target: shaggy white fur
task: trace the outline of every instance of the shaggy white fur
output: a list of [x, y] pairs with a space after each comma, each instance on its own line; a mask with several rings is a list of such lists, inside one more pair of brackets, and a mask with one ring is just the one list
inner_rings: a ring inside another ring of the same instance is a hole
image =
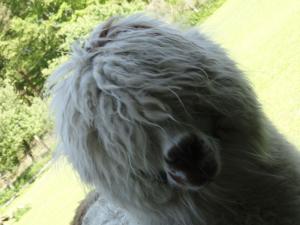
[[137, 225], [139, 224], [132, 223], [128, 217], [128, 214], [123, 210], [108, 202], [104, 199], [99, 199], [99, 200], [95, 202], [91, 205], [83, 218], [82, 223], [82, 225]]
[[[70, 59], [59, 68], [48, 80], [53, 96], [53, 108], [56, 118], [56, 125], [60, 140], [60, 148], [78, 172], [83, 181], [93, 185], [108, 201], [117, 206], [133, 220], [130, 224], [154, 225], [300, 225], [300, 160], [298, 152], [276, 130], [261, 111], [260, 106], [247, 80], [221, 48], [194, 29], [183, 31], [161, 22], [141, 15], [137, 15], [124, 18], [114, 18], [99, 25], [85, 42], [75, 44]], [[93, 224], [107, 224], [97, 220]]]

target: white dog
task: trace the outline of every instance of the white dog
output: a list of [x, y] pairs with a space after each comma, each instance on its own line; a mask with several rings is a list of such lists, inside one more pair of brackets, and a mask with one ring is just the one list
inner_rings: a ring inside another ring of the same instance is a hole
[[[144, 16], [136, 15], [125, 18], [114, 18], [99, 25], [85, 42], [75, 45], [70, 59], [57, 70], [49, 79], [53, 95], [53, 107], [56, 117], [57, 130], [61, 140], [61, 148], [79, 174], [83, 181], [93, 185], [99, 193], [107, 199], [108, 211], [115, 207], [121, 217], [127, 221], [118, 224], [164, 225], [300, 225], [300, 159], [298, 153], [272, 125], [262, 112], [255, 95], [247, 80], [222, 49], [195, 30], [181, 31], [171, 26]], [[111, 224], [107, 219], [99, 218], [94, 224]]]

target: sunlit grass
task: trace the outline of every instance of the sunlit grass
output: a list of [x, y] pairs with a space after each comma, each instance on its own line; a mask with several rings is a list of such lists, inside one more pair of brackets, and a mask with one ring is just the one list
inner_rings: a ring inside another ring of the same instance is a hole
[[256, 91], [266, 113], [283, 134], [287, 136], [290, 141], [300, 147], [300, 31], [299, 27], [300, 15], [300, 1], [296, 0], [283, 1], [281, 0], [250, 0], [246, 1], [234, 0], [227, 0], [227, 2], [212, 16], [203, 24], [203, 28], [212, 37], [229, 51], [230, 55], [235, 59], [251, 81]]
[[80, 200], [84, 198], [86, 192], [70, 167], [65, 164], [60, 162], [57, 166], [55, 164], [40, 177], [19, 197], [10, 205], [4, 213], [7, 215], [13, 214], [18, 214], [17, 208], [26, 206], [28, 210], [18, 217], [19, 221], [12, 223], [15, 225], [68, 225], [71, 221], [74, 215], [75, 210], [78, 205]]
[[44, 158], [39, 159], [39, 161], [34, 163], [33, 164], [33, 165], [27, 168], [16, 180], [12, 185], [10, 188], [3, 189], [0, 193], [0, 205], [4, 205], [16, 195], [22, 194], [21, 193], [23, 188], [26, 184], [34, 181], [36, 175], [51, 158], [52, 153], [48, 153]]

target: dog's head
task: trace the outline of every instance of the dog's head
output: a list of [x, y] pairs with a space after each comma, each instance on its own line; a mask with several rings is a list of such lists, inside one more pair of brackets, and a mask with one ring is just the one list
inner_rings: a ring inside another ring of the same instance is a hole
[[163, 23], [143, 16], [133, 16], [126, 18], [111, 19], [97, 27], [85, 42], [75, 45], [70, 59], [55, 72], [50, 81], [53, 85], [53, 106], [56, 116], [57, 130], [61, 140], [61, 148], [84, 180], [122, 200], [133, 204], [164, 203], [171, 201], [187, 192], [197, 190], [210, 182], [222, 171], [221, 167], [222, 155], [226, 154], [222, 143], [235, 134], [241, 136], [246, 129], [247, 134], [256, 128], [256, 120], [257, 104], [250, 88], [233, 63], [220, 48], [208, 40], [195, 30], [181, 31]]

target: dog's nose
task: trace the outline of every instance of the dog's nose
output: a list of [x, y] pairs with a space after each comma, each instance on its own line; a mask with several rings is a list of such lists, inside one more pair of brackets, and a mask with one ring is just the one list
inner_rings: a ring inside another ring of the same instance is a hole
[[166, 172], [168, 181], [176, 186], [183, 187], [190, 189], [194, 189], [201, 186], [206, 183], [210, 181], [215, 177], [219, 170], [219, 166], [220, 166], [218, 154], [206, 140], [197, 134], [192, 133], [183, 136], [179, 141], [166, 151], [165, 159], [166, 163]]
[[199, 150], [202, 149], [204, 144], [202, 139], [199, 139], [196, 135], [192, 133], [193, 134], [187, 134], [180, 138], [178, 142], [173, 145], [167, 152], [167, 154], [165, 158], [168, 163], [180, 165], [181, 164], [189, 164], [196, 160], [202, 152], [202, 151]]

